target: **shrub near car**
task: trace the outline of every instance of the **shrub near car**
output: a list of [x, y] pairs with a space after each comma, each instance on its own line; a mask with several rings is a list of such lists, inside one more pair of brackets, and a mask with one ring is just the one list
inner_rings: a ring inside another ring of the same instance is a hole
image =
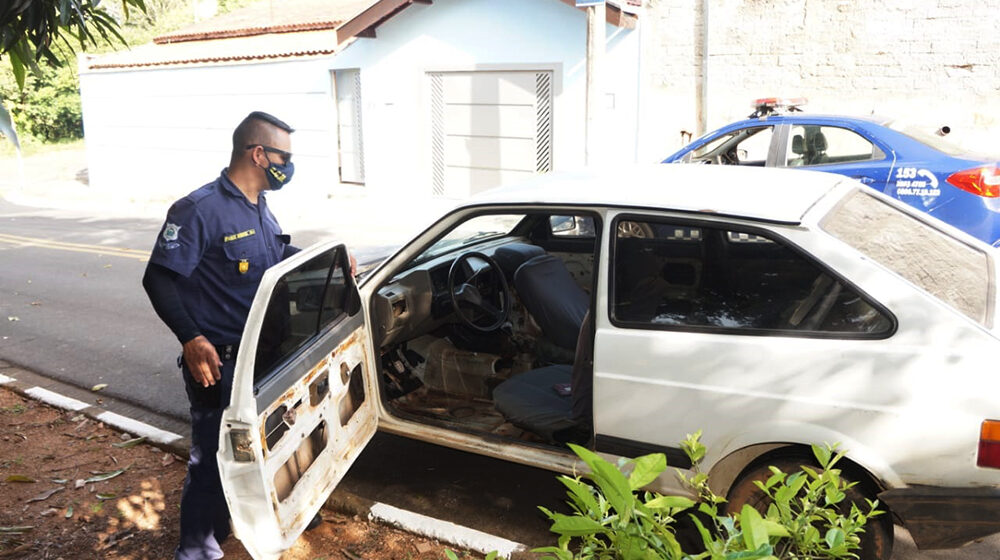
[[[952, 547], [999, 530], [1000, 438], [1000, 377], [996, 373], [996, 264], [990, 247], [851, 180], [830, 174], [732, 167], [656, 165], [615, 171], [545, 176], [529, 184], [485, 193], [444, 216], [355, 285], [344, 246], [330, 243], [314, 246], [266, 271], [239, 348], [231, 405], [224, 413], [218, 459], [235, 531], [255, 558], [275, 558], [296, 539], [376, 429], [568, 474], [581, 466], [565, 445], [571, 441], [614, 456], [665, 452], [672, 467], [689, 467], [677, 444], [700, 429], [708, 451], [703, 463], [718, 494], [730, 497], [730, 508], [755, 499], [753, 483], [770, 464], [792, 469], [807, 459], [809, 443], [838, 442], [847, 452], [843, 475], [856, 483], [853, 499], [880, 499], [892, 512], [874, 519], [865, 532], [863, 557], [886, 559], [891, 554], [893, 521], [906, 525], [920, 547]], [[655, 483], [660, 492], [691, 494], [670, 475]]]
[[943, 137], [950, 130], [946, 126], [933, 133], [902, 122], [884, 118], [810, 114], [799, 111], [803, 99], [787, 100], [770, 98], [755, 101], [756, 110], [748, 119], [728, 125], [705, 135], [665, 159], [662, 163], [694, 163], [797, 168], [836, 173], [856, 179], [875, 189], [952, 225], [994, 246], [1000, 244], [1000, 173], [996, 154], [980, 154], [956, 146]]

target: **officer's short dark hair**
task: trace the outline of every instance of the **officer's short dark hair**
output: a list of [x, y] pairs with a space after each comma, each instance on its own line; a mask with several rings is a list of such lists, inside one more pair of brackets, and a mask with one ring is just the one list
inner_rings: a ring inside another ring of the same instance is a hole
[[270, 114], [262, 111], [254, 111], [242, 120], [234, 131], [233, 136], [232, 156], [235, 161], [249, 144], [259, 144], [269, 137], [271, 132], [270, 127], [274, 127], [293, 134], [294, 130], [290, 125]]

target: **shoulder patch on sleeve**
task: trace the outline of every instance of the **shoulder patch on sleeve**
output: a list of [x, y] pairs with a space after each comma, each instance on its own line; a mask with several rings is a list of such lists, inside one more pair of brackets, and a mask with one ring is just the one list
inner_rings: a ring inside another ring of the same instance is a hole
[[183, 227], [169, 222], [167, 222], [165, 226], [163, 231], [162, 236], [165, 241], [174, 241], [178, 239], [180, 229]]

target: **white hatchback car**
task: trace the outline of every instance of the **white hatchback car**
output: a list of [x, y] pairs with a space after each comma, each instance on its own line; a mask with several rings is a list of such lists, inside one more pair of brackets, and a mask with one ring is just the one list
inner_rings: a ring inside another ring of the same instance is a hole
[[[921, 548], [953, 547], [1000, 530], [1000, 373], [994, 370], [1000, 349], [995, 321], [997, 272], [993, 248], [850, 180], [831, 174], [728, 167], [658, 165], [601, 172], [546, 176], [517, 188], [500, 189], [457, 207], [355, 284], [343, 245], [316, 245], [266, 271], [240, 344], [230, 408], [224, 411], [218, 458], [235, 532], [255, 558], [274, 558], [294, 542], [377, 428], [450, 447], [567, 473], [581, 468], [564, 443], [578, 442], [615, 457], [665, 452], [672, 467], [691, 466], [677, 447], [686, 434], [702, 429], [708, 452], [703, 464], [718, 494], [746, 501], [766, 465], [794, 467], [808, 459], [808, 443], [837, 442], [848, 451], [844, 474], [858, 483], [856, 497], [880, 498], [893, 514], [876, 518], [865, 535], [863, 557], [886, 559], [892, 552], [892, 521], [906, 525]], [[657, 490], [689, 494], [672, 476], [662, 476]]]

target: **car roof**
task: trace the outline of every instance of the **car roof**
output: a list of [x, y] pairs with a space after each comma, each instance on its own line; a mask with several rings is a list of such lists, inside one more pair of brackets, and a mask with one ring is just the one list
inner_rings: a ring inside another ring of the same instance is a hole
[[749, 118], [738, 122], [743, 123], [758, 123], [772, 121], [786, 121], [792, 123], [803, 121], [808, 121], [821, 123], [854, 122], [868, 124], [875, 124], [884, 126], [893, 120], [889, 117], [874, 115], [863, 116], [853, 115], [846, 115], [800, 112], [778, 112], [763, 117]]
[[645, 164], [634, 166], [617, 166], [609, 168], [592, 168], [571, 172], [547, 174], [528, 181], [487, 191], [471, 198], [460, 206], [473, 206], [497, 204], [544, 204], [549, 205], [630, 207], [725, 215], [766, 221], [798, 224], [810, 207], [846, 179], [837, 175], [812, 171], [732, 166], [688, 164]]

